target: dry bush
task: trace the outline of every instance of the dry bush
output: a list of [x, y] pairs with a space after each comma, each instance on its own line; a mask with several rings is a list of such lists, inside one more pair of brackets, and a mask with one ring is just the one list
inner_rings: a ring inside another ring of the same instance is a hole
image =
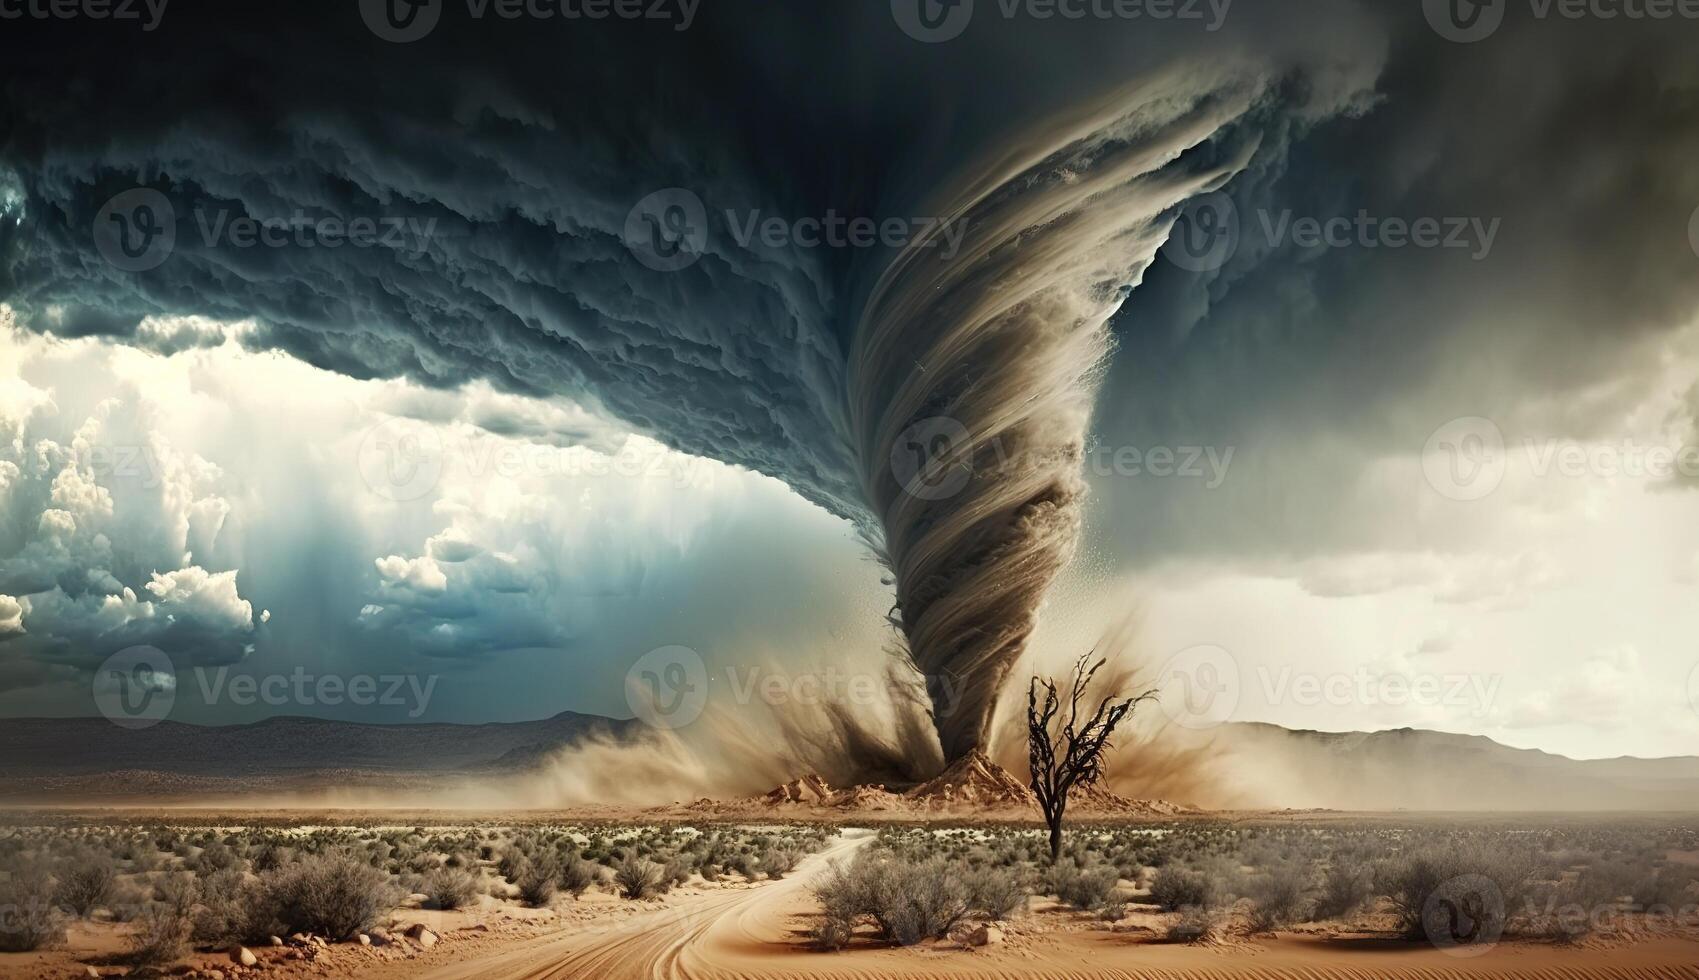
[[455, 910], [474, 902], [481, 890], [481, 882], [478, 876], [463, 870], [443, 867], [424, 875], [421, 891], [427, 896], [427, 904], [432, 908], [440, 910]]
[[54, 904], [47, 899], [50, 889], [49, 878], [38, 872], [21, 870], [13, 872], [6, 880], [0, 882], [0, 952], [30, 952], [62, 945], [66, 937], [65, 921]]
[[516, 847], [509, 847], [503, 853], [497, 864], [497, 872], [509, 881], [515, 883], [530, 862], [529, 855]]
[[174, 876], [156, 887], [156, 897], [170, 907], [182, 909], [191, 919], [191, 938], [196, 942], [221, 943], [246, 940], [266, 933], [272, 925], [269, 921], [253, 921], [265, 918], [257, 885], [251, 884], [240, 872], [224, 871], [197, 880], [188, 875]]
[[71, 859], [56, 872], [58, 883], [54, 891], [54, 903], [80, 917], [85, 919], [97, 908], [107, 904], [113, 893], [116, 876], [113, 858], [109, 855], [89, 853]]
[[[670, 892], [672, 888], [687, 883], [692, 872], [693, 862], [688, 855], [675, 855], [666, 861], [661, 867], [658, 891], [662, 894]], [[780, 877], [769, 870], [769, 877]]]
[[751, 856], [746, 853], [736, 853], [728, 856], [721, 866], [727, 871], [734, 871], [742, 875], [745, 879], [753, 881], [756, 875], [755, 865]]
[[1220, 913], [1199, 905], [1192, 905], [1185, 908], [1177, 920], [1169, 926], [1166, 938], [1172, 942], [1194, 943], [1207, 941], [1217, 936], [1221, 932], [1222, 921]]
[[162, 967], [175, 962], [187, 952], [192, 927], [188, 917], [172, 907], [159, 904], [151, 904], [144, 908], [136, 918], [133, 931], [127, 938], [128, 952], [125, 958], [131, 965], [139, 968]]
[[1163, 911], [1177, 911], [1189, 908], [1204, 908], [1216, 904], [1214, 890], [1208, 876], [1201, 872], [1169, 865], [1158, 869], [1151, 884], [1151, 898]]
[[1014, 873], [996, 868], [978, 868], [963, 874], [962, 880], [967, 892], [970, 906], [973, 910], [983, 912], [993, 920], [1000, 921], [1006, 920], [1026, 907], [1027, 893]]
[[1251, 877], [1246, 883], [1246, 895], [1252, 902], [1251, 924], [1254, 931], [1265, 932], [1288, 926], [1303, 919], [1306, 913], [1305, 893], [1308, 879], [1307, 868], [1294, 861], [1268, 863], [1263, 873]]
[[770, 847], [764, 851], [760, 860], [760, 868], [770, 879], [779, 879], [793, 870], [800, 861], [802, 855], [796, 848], [788, 847]]
[[1634, 902], [1647, 910], [1649, 914], [1668, 916], [1678, 914], [1684, 909], [1691, 909], [1699, 899], [1696, 887], [1699, 883], [1699, 870], [1667, 863], [1662, 869], [1649, 870], [1636, 881], [1629, 893]]
[[958, 867], [943, 858], [910, 861], [892, 857], [865, 855], [847, 867], [836, 865], [814, 892], [824, 908], [826, 923], [815, 932], [817, 944], [834, 935], [847, 936], [861, 917], [871, 918], [879, 927], [885, 939], [904, 947], [928, 938], [942, 937], [970, 911], [970, 900]]
[[576, 899], [580, 898], [585, 891], [597, 882], [600, 873], [598, 865], [574, 856], [562, 861], [559, 877], [560, 888]]
[[619, 889], [621, 897], [632, 900], [640, 900], [654, 897], [661, 883], [662, 869], [653, 863], [637, 857], [633, 854], [628, 854], [614, 870], [614, 880]]
[[533, 907], [547, 907], [554, 898], [560, 873], [559, 862], [551, 852], [539, 856], [516, 869], [518, 877], [514, 882], [518, 889], [522, 901]]
[[258, 894], [260, 915], [249, 916], [250, 929], [269, 916], [284, 933], [305, 932], [340, 940], [368, 928], [396, 906], [399, 896], [389, 875], [344, 852], [312, 856], [263, 876]]
[[295, 858], [288, 848], [269, 843], [257, 851], [252, 860], [252, 870], [257, 874], [263, 874], [277, 869], [291, 862]]
[[190, 915], [198, 901], [199, 889], [193, 876], [184, 873], [166, 875], [153, 884], [152, 897], [154, 901], [185, 917]]
[[191, 864], [191, 868], [199, 875], [210, 875], [217, 872], [236, 868], [241, 860], [234, 850], [223, 843], [215, 841], [204, 848]]
[[1375, 893], [1374, 873], [1370, 867], [1336, 860], [1323, 876], [1321, 890], [1315, 904], [1314, 914], [1318, 920], [1338, 919], [1353, 915], [1372, 899]]
[[1501, 902], [1479, 910], [1479, 927], [1488, 932], [1505, 932], [1513, 914], [1526, 907], [1541, 864], [1535, 854], [1499, 842], [1495, 844], [1436, 840], [1413, 845], [1407, 853], [1377, 864], [1375, 872], [1376, 887], [1390, 899], [1404, 935], [1415, 939], [1430, 938], [1424, 917], [1430, 898], [1451, 882], [1467, 876], [1481, 875], [1497, 886]]
[[1420, 939], [1425, 937], [1424, 909], [1429, 897], [1448, 881], [1459, 874], [1456, 863], [1443, 853], [1419, 853], [1379, 862], [1374, 871], [1376, 886], [1391, 902], [1402, 932], [1409, 938]]
[[1046, 876], [1046, 887], [1063, 902], [1074, 908], [1082, 910], [1100, 909], [1113, 895], [1119, 879], [1118, 870], [1112, 867], [1100, 867], [1083, 869], [1066, 861], [1053, 867]]

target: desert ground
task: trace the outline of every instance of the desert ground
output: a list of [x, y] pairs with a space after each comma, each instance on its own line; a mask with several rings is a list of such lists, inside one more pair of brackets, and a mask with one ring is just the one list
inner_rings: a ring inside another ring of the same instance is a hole
[[[1045, 832], [1030, 815], [987, 808], [911, 813], [821, 806], [776, 793], [734, 813], [704, 814], [701, 807], [516, 814], [381, 811], [13, 810], [0, 815], [1, 977], [29, 978], [108, 976], [470, 978], [1273, 977], [1699, 977], [1699, 821], [1679, 815], [1430, 815], [1321, 812], [1085, 815], [1070, 828], [1060, 862], [1049, 865]], [[1491, 880], [1493, 902], [1434, 903], [1451, 881]]]

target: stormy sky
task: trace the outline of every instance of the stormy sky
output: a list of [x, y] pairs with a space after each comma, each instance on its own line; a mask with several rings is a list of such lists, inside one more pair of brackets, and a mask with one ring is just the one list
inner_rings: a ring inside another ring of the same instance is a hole
[[[895, 260], [928, 234], [927, 262], [977, 256], [962, 281], [991, 297], [1095, 227], [1108, 271], [1077, 286], [1109, 310], [1107, 353], [1069, 383], [1091, 395], [1080, 542], [1039, 612], [1031, 662], [1063, 663], [1112, 623], [1137, 615], [1136, 655], [1153, 670], [1200, 647], [1224, 650], [1237, 677], [1232, 718], [1327, 729], [1432, 726], [1580, 756], [1688, 754], [1699, 734], [1699, 495], [1699, 76], [1691, 57], [1699, 23], [1500, 2], [1490, 35], [1464, 42], [1444, 3], [1165, 4], [679, 2], [605, 8], [440, 1], [400, 28], [376, 3], [304, 2], [255, 9], [173, 0], [129, 19], [22, 15], [0, 21], [0, 712], [90, 715], [95, 667], [138, 644], [166, 650], [180, 672], [174, 719], [223, 722], [299, 712], [367, 720], [515, 720], [572, 710], [628, 716], [627, 672], [647, 651], [679, 644], [701, 653], [720, 698], [756, 669], [878, 673], [896, 647], [886, 501], [871, 485], [851, 405], [889, 399], [907, 378], [868, 378], [853, 353]], [[386, 704], [238, 703], [203, 687], [218, 672], [434, 677], [430, 696]], [[1017, 336], [952, 362], [943, 398], [986, 389], [1045, 352]], [[1052, 213], [1039, 206], [1136, 150], [1138, 175]], [[1007, 240], [974, 237], [987, 203], [1036, 213]], [[144, 220], [171, 234], [138, 249]], [[663, 247], [677, 216], [685, 251]]]

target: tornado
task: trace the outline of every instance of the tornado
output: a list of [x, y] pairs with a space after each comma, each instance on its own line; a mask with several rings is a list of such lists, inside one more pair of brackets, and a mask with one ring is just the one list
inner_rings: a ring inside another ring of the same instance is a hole
[[848, 362], [848, 419], [863, 492], [879, 531], [875, 546], [893, 573], [896, 595], [891, 618], [927, 688], [940, 745], [947, 762], [987, 746], [1000, 692], [1029, 644], [1047, 592], [1079, 543], [1085, 486], [1083, 463], [1097, 370], [1110, 348], [1108, 322], [1137, 285], [1170, 231], [1177, 204], [1220, 183], [1245, 164], [1252, 146], [1204, 164], [1189, 163], [1187, 151], [1207, 142], [1246, 106], [1242, 97], [1184, 98], [1153, 86], [1134, 95], [1124, 93], [1072, 124], [1055, 124], [969, 179], [940, 218], [962, 235], [960, 251], [950, 255], [937, 234], [909, 245], [879, 277], [860, 316]]

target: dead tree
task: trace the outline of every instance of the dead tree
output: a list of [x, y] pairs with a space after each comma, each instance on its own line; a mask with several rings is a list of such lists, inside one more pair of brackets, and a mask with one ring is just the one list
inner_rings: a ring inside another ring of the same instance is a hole
[[[1120, 701], [1113, 695], [1104, 697], [1092, 714], [1080, 724], [1080, 703], [1096, 673], [1107, 661], [1100, 659], [1088, 668], [1089, 654], [1080, 658], [1074, 666], [1072, 688], [1068, 703], [1068, 716], [1059, 733], [1051, 732], [1062, 705], [1055, 680], [1033, 677], [1029, 685], [1028, 721], [1031, 782], [1050, 832], [1051, 864], [1059, 859], [1062, 840], [1062, 824], [1070, 791], [1076, 786], [1091, 786], [1103, 778], [1102, 760], [1115, 727], [1141, 703], [1156, 696], [1154, 690]], [[1042, 706], [1038, 695], [1041, 685], [1044, 691]]]

